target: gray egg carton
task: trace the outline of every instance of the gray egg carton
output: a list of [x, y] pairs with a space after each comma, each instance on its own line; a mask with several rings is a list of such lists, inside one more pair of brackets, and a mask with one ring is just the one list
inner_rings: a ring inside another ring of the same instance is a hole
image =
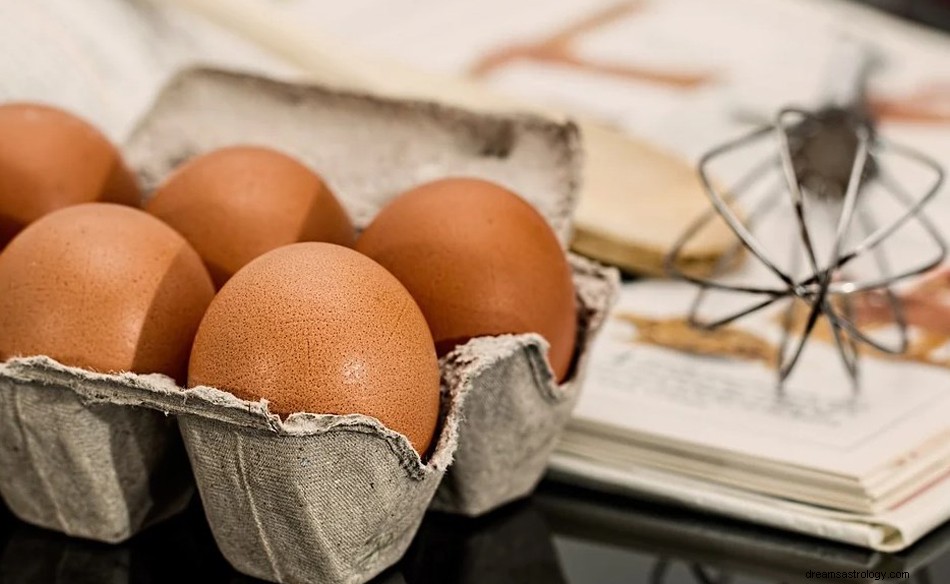
[[[577, 398], [591, 341], [601, 324], [617, 287], [617, 272], [571, 256], [578, 299], [579, 331], [576, 362], [568, 382], [557, 385], [545, 360], [545, 341], [535, 334], [477, 338], [442, 359], [442, 412], [434, 453], [423, 461], [404, 437], [367, 416], [296, 413], [283, 420], [269, 412], [266, 401], [248, 402], [213, 388], [182, 389], [166, 376], [99, 373], [65, 366], [45, 357], [14, 358], [0, 366], [0, 494], [14, 513], [27, 522], [75, 536], [116, 543], [183, 509], [197, 485], [214, 538], [228, 561], [244, 574], [280, 583], [364, 583], [396, 562], [407, 549], [428, 506], [474, 516], [529, 493], [541, 476], [551, 450]], [[149, 191], [178, 165], [192, 157], [228, 144], [249, 143], [271, 146], [297, 157], [324, 177], [360, 228], [365, 226], [385, 202], [410, 186], [444, 176], [476, 176], [495, 181], [521, 194], [542, 212], [566, 247], [578, 184], [579, 142], [576, 127], [521, 115], [487, 115], [421, 102], [386, 99], [217, 70], [200, 69], [183, 72], [165, 88], [126, 144], [125, 156]]]

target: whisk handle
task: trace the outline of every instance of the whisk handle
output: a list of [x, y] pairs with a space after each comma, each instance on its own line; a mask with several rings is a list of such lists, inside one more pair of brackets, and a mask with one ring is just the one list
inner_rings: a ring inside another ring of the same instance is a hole
[[832, 54], [825, 83], [826, 91], [826, 101], [828, 106], [850, 109], [863, 107], [866, 99], [867, 80], [871, 71], [880, 61], [880, 54], [866, 43], [853, 39], [848, 38], [840, 41]]

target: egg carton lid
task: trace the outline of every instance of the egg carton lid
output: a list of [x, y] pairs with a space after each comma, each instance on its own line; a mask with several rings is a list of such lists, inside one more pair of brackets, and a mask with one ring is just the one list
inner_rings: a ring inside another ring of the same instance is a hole
[[558, 122], [525, 113], [483, 114], [431, 102], [383, 97], [321, 86], [286, 82], [230, 70], [198, 68], [179, 73], [160, 93], [149, 112], [127, 139], [123, 152], [149, 194], [176, 166], [193, 157], [228, 145], [249, 144], [271, 147], [292, 155], [323, 177], [360, 229], [366, 226], [384, 204], [396, 195], [422, 183], [449, 176], [473, 176], [497, 182], [524, 197], [548, 220], [565, 250], [571, 238], [571, 218], [577, 202], [581, 171], [581, 144], [578, 128], [571, 122]]

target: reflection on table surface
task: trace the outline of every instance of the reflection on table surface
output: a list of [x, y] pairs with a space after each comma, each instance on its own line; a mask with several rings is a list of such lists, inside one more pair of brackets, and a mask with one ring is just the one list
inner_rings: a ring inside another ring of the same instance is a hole
[[[551, 484], [543, 484], [536, 495], [477, 520], [430, 513], [402, 563], [373, 582], [379, 584], [465, 583], [522, 584], [646, 583], [739, 584], [762, 582], [805, 582], [807, 570], [847, 572], [910, 572], [911, 581], [924, 584], [949, 581], [950, 573], [950, 524], [942, 528], [906, 552], [890, 555], [806, 538], [672, 508]], [[151, 529], [123, 545], [113, 546], [73, 539], [24, 524], [2, 509], [0, 516], [0, 584], [136, 584], [178, 582], [245, 584], [256, 582], [233, 571], [218, 552], [197, 500], [183, 515]], [[857, 577], [846, 581], [870, 581]]]

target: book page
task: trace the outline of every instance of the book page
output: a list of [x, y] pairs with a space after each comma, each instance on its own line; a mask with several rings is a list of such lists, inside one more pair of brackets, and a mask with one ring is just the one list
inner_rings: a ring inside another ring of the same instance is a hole
[[[718, 450], [857, 478], [866, 477], [882, 467], [927, 448], [929, 439], [942, 436], [946, 442], [950, 409], [947, 375], [940, 367], [867, 358], [862, 361], [863, 381], [859, 391], [853, 391], [841, 370], [837, 355], [827, 342], [816, 338], [783, 391], [776, 390], [776, 374], [770, 364], [733, 358], [724, 348], [718, 356], [697, 357], [654, 343], [637, 328], [669, 326], [668, 335], [688, 337], [692, 332], [682, 327], [682, 316], [696, 291], [685, 284], [656, 281], [625, 285], [620, 301], [592, 356], [588, 380], [575, 414], [574, 428], [608, 425], [633, 438], [655, 442], [666, 440], [695, 445], [707, 451]], [[765, 317], [748, 326], [750, 337], [774, 327]], [[775, 342], [765, 340], [755, 337], [763, 352], [773, 350]]]

